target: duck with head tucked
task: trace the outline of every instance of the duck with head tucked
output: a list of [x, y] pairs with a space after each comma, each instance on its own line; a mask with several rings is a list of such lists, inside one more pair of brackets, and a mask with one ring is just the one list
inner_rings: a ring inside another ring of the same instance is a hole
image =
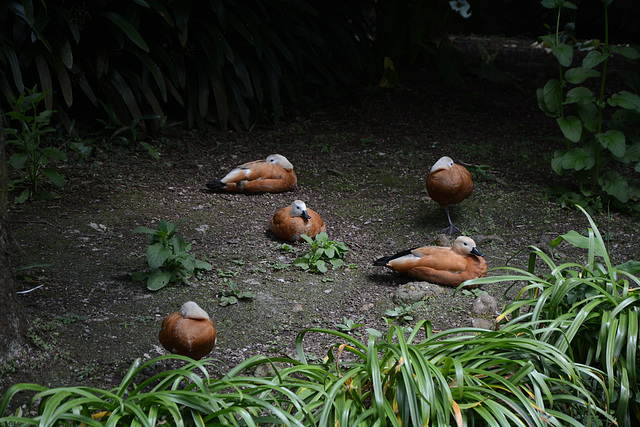
[[319, 233], [326, 230], [325, 224], [321, 217], [315, 211], [308, 209], [303, 201], [299, 200], [295, 200], [291, 205], [280, 209], [275, 213], [270, 222], [270, 227], [274, 234], [281, 239], [293, 242], [298, 241], [302, 242], [305, 240], [300, 237], [303, 233], [313, 239]]
[[456, 239], [451, 247], [430, 246], [407, 250], [394, 255], [380, 258], [373, 263], [377, 266], [385, 266], [400, 273], [406, 274], [415, 278], [437, 284], [456, 287], [468, 280], [486, 276], [487, 264], [483, 256], [477, 249], [474, 240], [465, 236], [461, 236]]
[[212, 180], [206, 184], [209, 189], [215, 192], [223, 192], [253, 194], [272, 193], [278, 193], [293, 190], [297, 184], [297, 178], [292, 165], [285, 156], [278, 154], [271, 154], [264, 160], [259, 160], [245, 163], [231, 170], [226, 176], [221, 179]]
[[172, 353], [190, 357], [196, 360], [200, 359], [210, 353], [215, 345], [216, 339], [216, 331], [213, 322], [205, 311], [192, 301], [188, 301], [182, 305], [180, 310], [168, 315], [163, 321], [161, 325], [161, 329], [158, 336], [159, 340], [165, 349]]
[[437, 161], [432, 167], [428, 175], [426, 183], [426, 188], [429, 196], [444, 208], [449, 222], [449, 227], [445, 228], [441, 233], [452, 234], [461, 232], [451, 221], [449, 210], [449, 205], [457, 204], [464, 200], [472, 193], [474, 185], [471, 175], [465, 167], [454, 163], [450, 157], [444, 156]]

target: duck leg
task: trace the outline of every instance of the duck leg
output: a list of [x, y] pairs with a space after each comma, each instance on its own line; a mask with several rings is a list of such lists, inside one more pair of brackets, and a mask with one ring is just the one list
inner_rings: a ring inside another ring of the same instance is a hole
[[448, 208], [448, 206], [447, 205], [444, 209], [449, 223], [449, 227], [445, 228], [446, 229], [441, 230], [441, 233], [450, 234], [450, 235], [454, 234], [458, 234], [460, 233], [460, 229], [459, 229], [453, 224], [451, 220], [450, 215]]

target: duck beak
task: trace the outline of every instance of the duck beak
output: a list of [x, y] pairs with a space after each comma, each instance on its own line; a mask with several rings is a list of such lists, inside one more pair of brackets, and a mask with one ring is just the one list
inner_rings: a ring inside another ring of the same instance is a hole
[[311, 218], [309, 214], [305, 211], [303, 211], [301, 217], [308, 220], [309, 219]]
[[482, 257], [484, 257], [484, 255], [477, 250], [478, 249], [474, 247], [471, 252], [472, 254]]

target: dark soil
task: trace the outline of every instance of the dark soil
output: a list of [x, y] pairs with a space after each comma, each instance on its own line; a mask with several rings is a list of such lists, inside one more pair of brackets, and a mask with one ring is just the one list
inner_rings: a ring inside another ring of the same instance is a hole
[[[141, 140], [161, 147], [159, 162], [151, 158], [139, 143], [123, 146], [99, 139], [89, 160], [70, 162], [62, 169], [70, 181], [58, 200], [13, 206], [9, 223], [16, 242], [13, 261], [16, 268], [47, 262], [52, 265], [19, 271], [21, 291], [42, 286], [18, 297], [29, 320], [31, 346], [17, 360], [3, 364], [0, 373], [2, 391], [17, 382], [34, 382], [48, 386], [84, 384], [108, 389], [117, 386], [124, 372], [136, 358], [149, 359], [166, 353], [156, 339], [162, 319], [188, 300], [194, 300], [210, 314], [218, 331], [218, 344], [210, 356], [218, 360], [220, 372], [255, 354], [295, 356], [295, 336], [306, 327], [334, 328], [349, 319], [373, 329], [386, 330], [385, 311], [395, 307], [392, 297], [399, 286], [412, 280], [371, 264], [375, 259], [411, 247], [436, 244], [438, 232], [447, 225], [444, 211], [427, 197], [424, 185], [429, 167], [445, 154], [470, 168], [476, 185], [471, 197], [451, 209], [453, 222], [476, 241], [492, 269], [507, 264], [526, 269], [527, 245], [540, 245], [569, 230], [583, 231], [588, 224], [584, 214], [560, 208], [548, 194], [548, 185], [562, 181], [550, 170], [551, 153], [565, 145], [555, 122], [539, 111], [534, 91], [557, 73], [552, 56], [518, 41], [483, 41], [499, 49], [495, 64], [511, 77], [500, 85], [470, 74], [464, 87], [445, 86], [431, 68], [400, 72], [401, 88], [371, 91], [340, 105], [318, 106], [311, 113], [286, 111], [286, 120], [247, 132], [175, 131]], [[282, 252], [279, 241], [268, 231], [268, 222], [275, 211], [296, 199], [300, 199], [324, 218], [331, 239], [345, 243], [351, 250], [345, 258], [348, 267], [314, 275], [290, 265], [308, 246], [295, 244], [295, 252]], [[155, 227], [161, 218], [174, 223], [185, 220], [178, 230], [192, 245], [193, 254], [214, 264], [213, 270], [192, 280], [190, 285], [170, 285], [155, 293], [128, 278], [130, 272], [146, 268], [146, 236], [131, 233], [136, 226]], [[222, 176], [235, 165], [274, 153], [284, 154], [294, 165], [299, 178], [298, 189], [291, 193], [250, 196], [204, 192], [206, 181]], [[472, 325], [471, 305], [478, 292], [457, 292], [449, 287], [414, 313], [414, 319], [428, 318], [436, 330]], [[614, 264], [640, 258], [636, 218], [615, 213], [595, 216], [603, 233], [608, 232]], [[321, 358], [336, 338], [312, 333], [305, 341], [307, 352]], [[219, 294], [233, 285], [256, 296], [233, 305], [221, 306]], [[560, 260], [583, 260], [586, 254], [561, 245]], [[502, 303], [506, 285], [491, 285], [480, 288]], [[459, 46], [474, 54], [476, 40], [458, 40]]]

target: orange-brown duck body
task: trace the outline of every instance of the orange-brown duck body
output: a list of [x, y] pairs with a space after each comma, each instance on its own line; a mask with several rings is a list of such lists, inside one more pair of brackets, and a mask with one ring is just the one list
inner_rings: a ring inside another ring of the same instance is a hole
[[299, 241], [303, 243], [304, 239], [300, 237], [303, 233], [313, 239], [319, 233], [326, 230], [325, 224], [322, 218], [314, 211], [306, 207], [305, 203], [299, 200], [295, 200], [290, 206], [279, 209], [274, 215], [270, 222], [270, 227], [274, 234], [280, 239], [292, 242]]
[[163, 320], [158, 338], [165, 349], [172, 353], [190, 357], [196, 360], [198, 360], [210, 353], [215, 345], [216, 337], [216, 332], [214, 324], [205, 311], [198, 306], [195, 302], [190, 301], [183, 304], [180, 310], [169, 315]]
[[[373, 265], [385, 266], [393, 270], [424, 281], [453, 287], [457, 287], [465, 281], [485, 276], [487, 271], [487, 263], [483, 256], [476, 248], [475, 243], [470, 237], [461, 236], [456, 239], [451, 247], [429, 246], [404, 251], [392, 256], [383, 257], [375, 261]], [[478, 286], [467, 286], [471, 288]]]
[[289, 191], [295, 189], [297, 182], [297, 177], [292, 165], [285, 156], [278, 154], [272, 154], [264, 160], [253, 161], [241, 165], [235, 168], [227, 174], [224, 178], [213, 180], [207, 183], [207, 187], [214, 192], [222, 192], [251, 194], [274, 193]]
[[465, 199], [472, 193], [474, 185], [471, 175], [465, 167], [454, 163], [450, 157], [444, 156], [437, 161], [433, 166], [427, 177], [426, 186], [427, 191], [431, 198], [444, 208], [450, 225], [441, 232], [449, 234], [455, 234], [461, 232], [451, 221], [449, 210], [449, 205], [457, 204], [461, 202]]

